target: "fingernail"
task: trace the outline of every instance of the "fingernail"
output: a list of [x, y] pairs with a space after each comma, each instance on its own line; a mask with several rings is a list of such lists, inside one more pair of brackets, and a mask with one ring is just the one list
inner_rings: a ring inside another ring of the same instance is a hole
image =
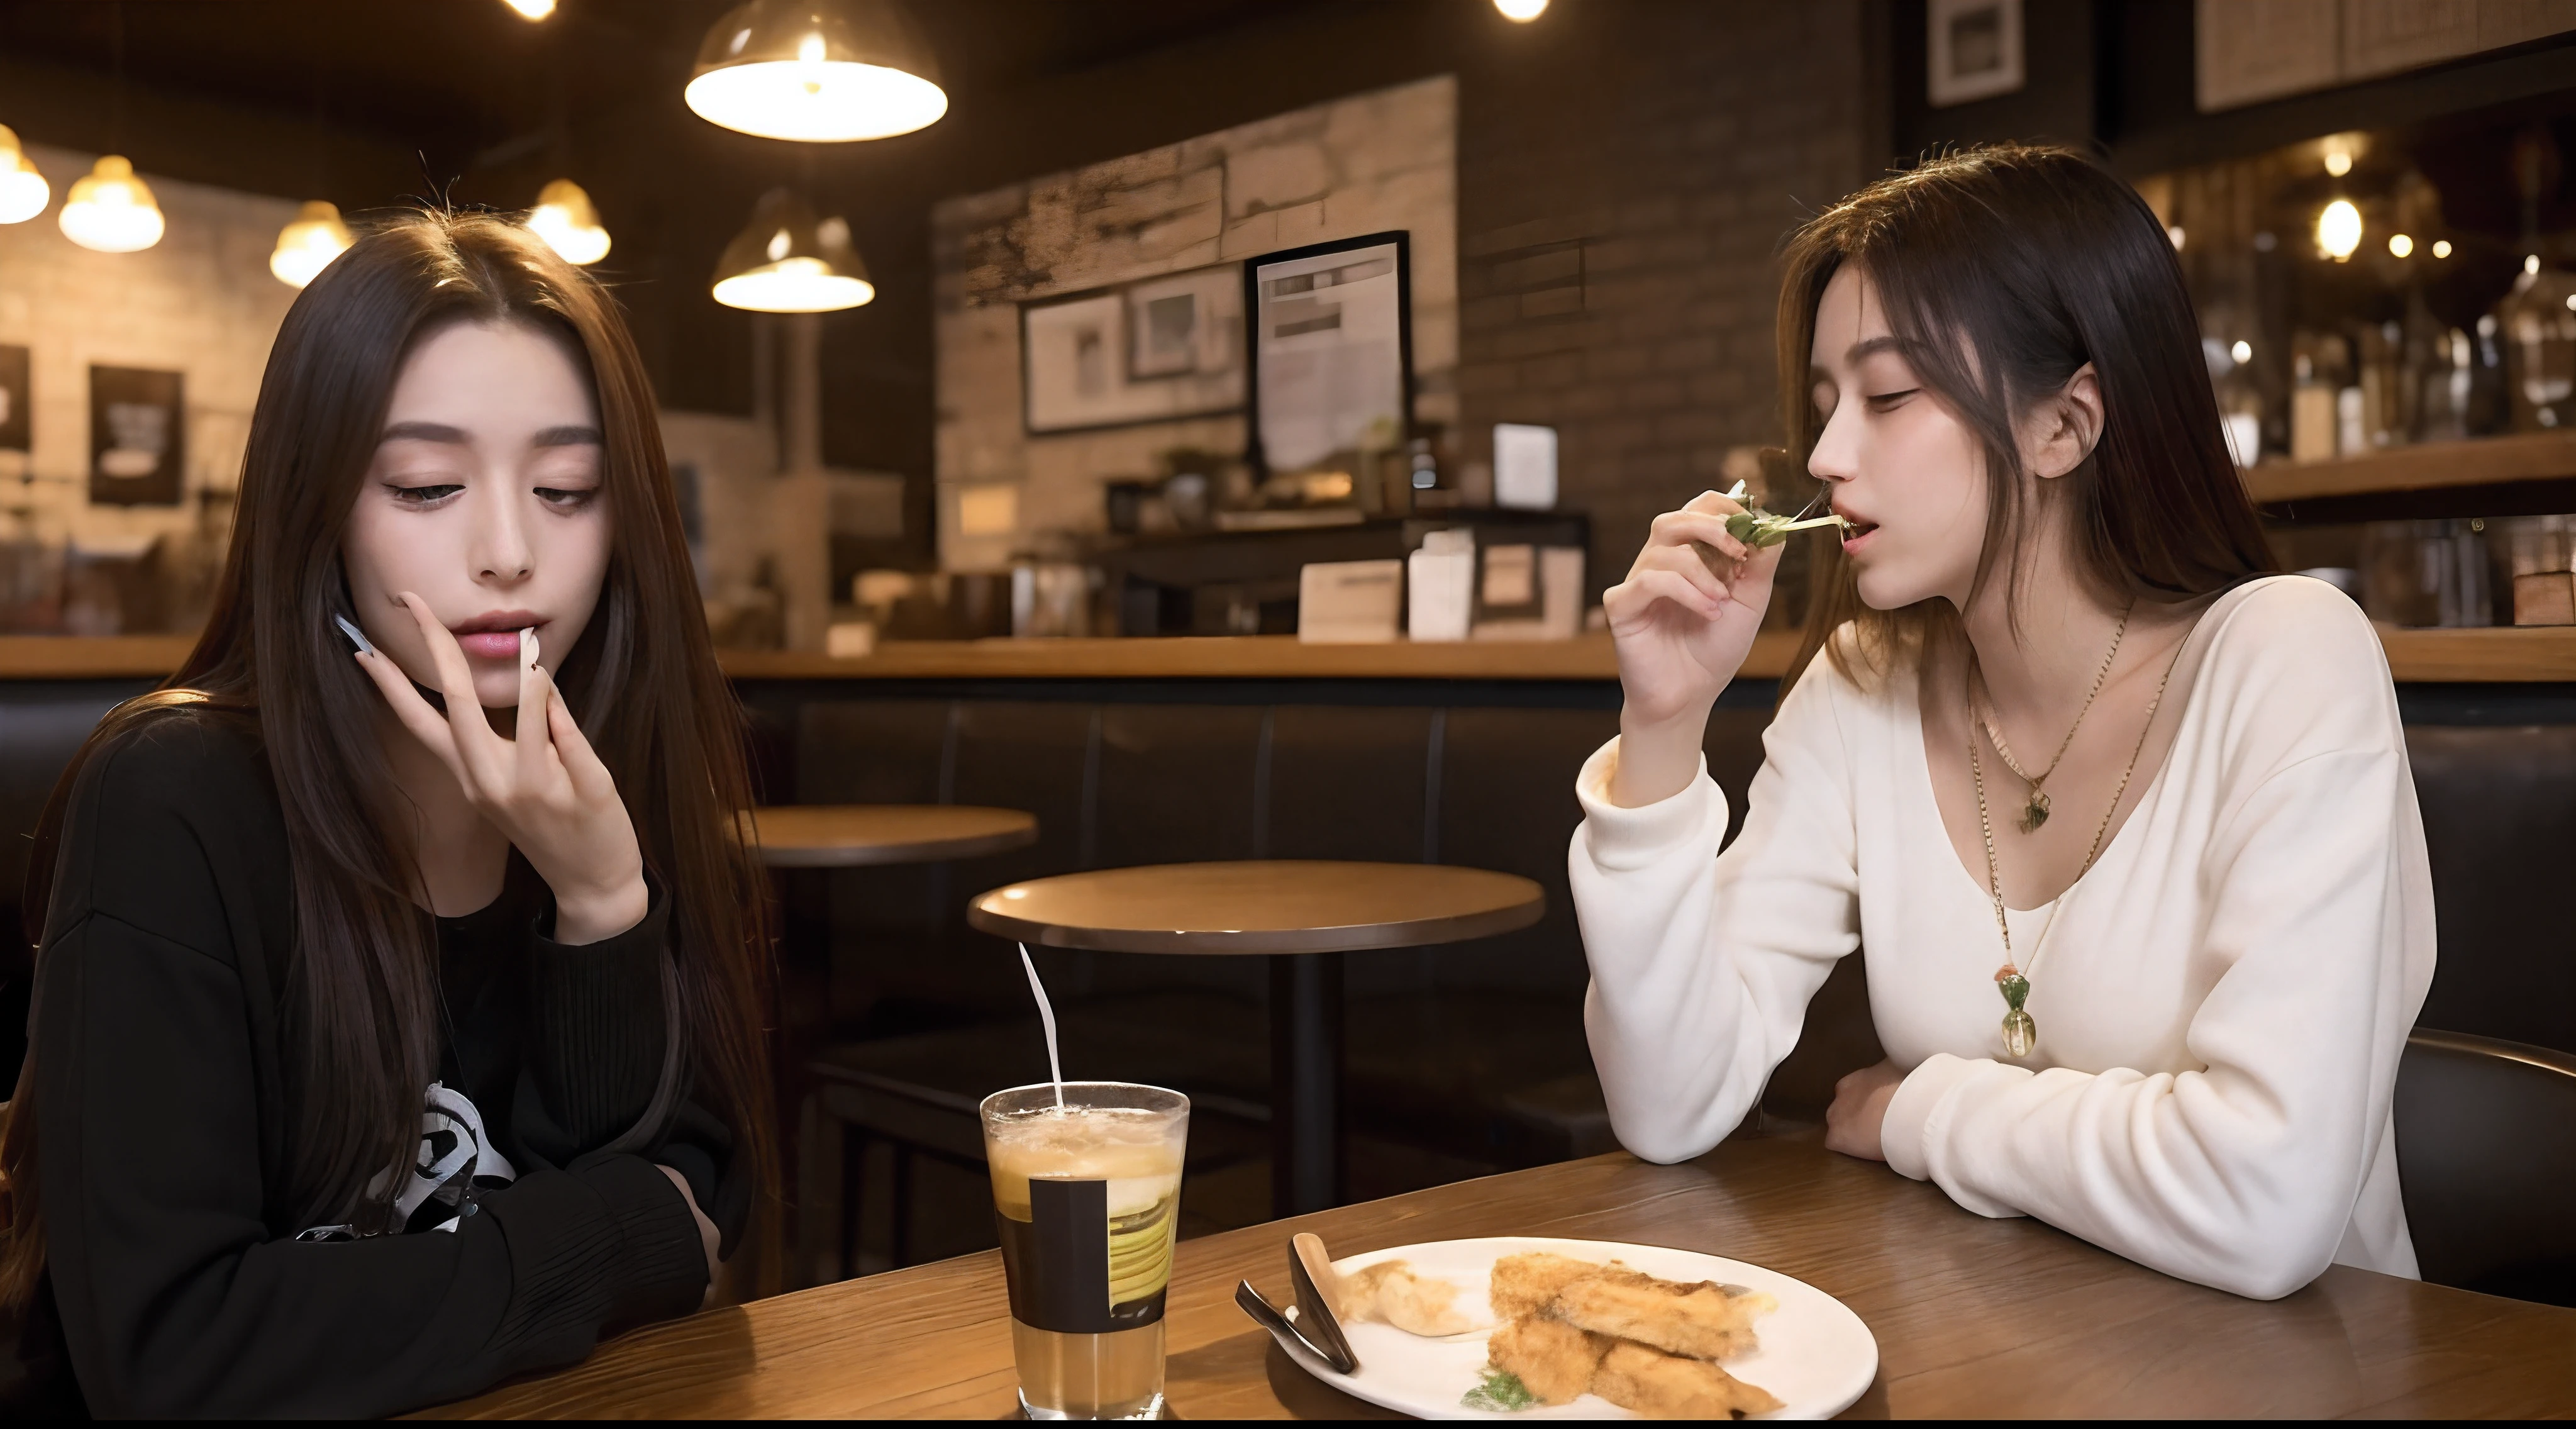
[[527, 627], [520, 632], [522, 663], [532, 667], [538, 659], [538, 647], [533, 627]]
[[359, 627], [345, 617], [335, 615], [333, 618], [341, 630], [354, 644], [358, 654], [375, 654], [375, 650]]

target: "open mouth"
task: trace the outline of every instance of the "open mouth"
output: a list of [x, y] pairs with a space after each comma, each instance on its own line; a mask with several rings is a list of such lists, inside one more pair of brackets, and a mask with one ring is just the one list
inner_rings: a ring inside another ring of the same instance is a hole
[[1876, 523], [1852, 517], [1847, 513], [1838, 512], [1848, 523], [1842, 534], [1842, 544], [1847, 547], [1857, 544], [1877, 529]]

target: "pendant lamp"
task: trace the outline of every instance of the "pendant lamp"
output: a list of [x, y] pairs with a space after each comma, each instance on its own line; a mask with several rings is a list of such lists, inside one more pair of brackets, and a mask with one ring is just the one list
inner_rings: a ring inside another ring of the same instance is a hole
[[273, 275], [291, 287], [301, 289], [355, 242], [353, 234], [341, 218], [336, 206], [323, 200], [303, 203], [296, 218], [283, 227], [269, 263]]
[[789, 189], [771, 190], [757, 203], [750, 225], [727, 246], [717, 267], [711, 293], [718, 302], [741, 309], [781, 313], [836, 311], [864, 305], [873, 299], [875, 290], [862, 260], [850, 244], [847, 223], [838, 216], [818, 221], [809, 205]]
[[610, 251], [611, 241], [586, 191], [569, 179], [557, 179], [545, 185], [525, 224], [568, 261], [580, 266], [596, 263]]
[[32, 219], [43, 211], [50, 199], [50, 186], [24, 154], [16, 134], [5, 125], [0, 125], [0, 225], [12, 224]]
[[165, 221], [151, 192], [124, 156], [100, 156], [91, 172], [72, 185], [57, 222], [71, 241], [96, 251], [118, 253], [138, 251], [155, 245], [164, 234]]
[[714, 124], [763, 137], [816, 142], [840, 142], [888, 137], [920, 129], [940, 119], [949, 105], [929, 49], [892, 0], [750, 0], [721, 17], [703, 40], [684, 98], [691, 109]]

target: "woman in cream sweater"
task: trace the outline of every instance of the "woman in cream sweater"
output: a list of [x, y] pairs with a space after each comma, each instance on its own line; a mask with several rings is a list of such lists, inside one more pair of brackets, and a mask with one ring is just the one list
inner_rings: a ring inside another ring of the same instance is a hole
[[1829, 1114], [1827, 1145], [1939, 1184], [1962, 1207], [1989, 1216], [2031, 1215], [2167, 1273], [2253, 1297], [2280, 1297], [2337, 1262], [2413, 1276], [2389, 1115], [2399, 1053], [2434, 971], [2429, 869], [2391, 679], [2369, 623], [2330, 585], [2277, 574], [2224, 444], [2181, 271], [2160, 224], [2124, 184], [2069, 151], [2014, 147], [1968, 151], [1875, 184], [1816, 219], [1792, 242], [1779, 314], [1791, 432], [1846, 528], [1819, 581], [1804, 657], [1772, 724], [1740, 837], [1720, 855], [1729, 812], [1700, 755], [1708, 712], [1743, 660], [1768, 603], [1780, 549], [1750, 550], [1725, 530], [1736, 503], [1711, 492], [1660, 518], [1627, 579], [1604, 597], [1625, 687], [1620, 736], [1585, 765], [1570, 875], [1593, 977], [1586, 1022], [1616, 1130], [1628, 1148], [1659, 1162], [1699, 1155], [1736, 1128], [1800, 1033], [1807, 1004], [1839, 958], [1868, 948], [1872, 1012], [1889, 1060], [1844, 1078]]

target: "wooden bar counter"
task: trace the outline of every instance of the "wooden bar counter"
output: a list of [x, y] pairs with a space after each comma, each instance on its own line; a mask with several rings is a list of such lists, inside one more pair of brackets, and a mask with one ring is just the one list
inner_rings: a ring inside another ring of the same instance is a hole
[[[1505, 681], [1614, 681], [1618, 672], [1609, 636], [1595, 633], [1565, 641], [1487, 641], [1358, 645], [1304, 644], [1289, 636], [1055, 639], [887, 642], [866, 658], [839, 658], [800, 652], [727, 650], [718, 653], [726, 673], [738, 680], [921, 679], [1405, 679]], [[2379, 628], [2397, 682], [2510, 683], [2576, 681], [2576, 627], [2509, 627], [2444, 630]], [[165, 677], [176, 668], [193, 641], [186, 636], [65, 637], [0, 635], [0, 681]], [[1748, 678], [1775, 679], [1786, 671], [1797, 645], [1795, 633], [1775, 632], [1759, 636], [1742, 672]]]
[[[1880, 1345], [1880, 1376], [1847, 1417], [2537, 1417], [2576, 1406], [2576, 1311], [2505, 1300], [2339, 1267], [2282, 1301], [2257, 1302], [2168, 1278], [2028, 1219], [1989, 1220], [1957, 1208], [1936, 1188], [1824, 1150], [1812, 1136], [1740, 1138], [1689, 1164], [1656, 1167], [1620, 1153], [1471, 1181], [1181, 1243], [1170, 1297], [1169, 1403], [1181, 1419], [1394, 1417], [1309, 1379], [1230, 1300], [1242, 1277], [1284, 1301], [1288, 1235], [1313, 1229], [1339, 1254], [1442, 1238], [1524, 1234], [1652, 1242], [1742, 1259], [1797, 1276], [1842, 1299], [1870, 1326]], [[587, 1363], [430, 1412], [432, 1417], [1006, 1417], [1017, 1413], [999, 1253], [989, 1252], [789, 1295], [640, 1330], [602, 1347]]]

